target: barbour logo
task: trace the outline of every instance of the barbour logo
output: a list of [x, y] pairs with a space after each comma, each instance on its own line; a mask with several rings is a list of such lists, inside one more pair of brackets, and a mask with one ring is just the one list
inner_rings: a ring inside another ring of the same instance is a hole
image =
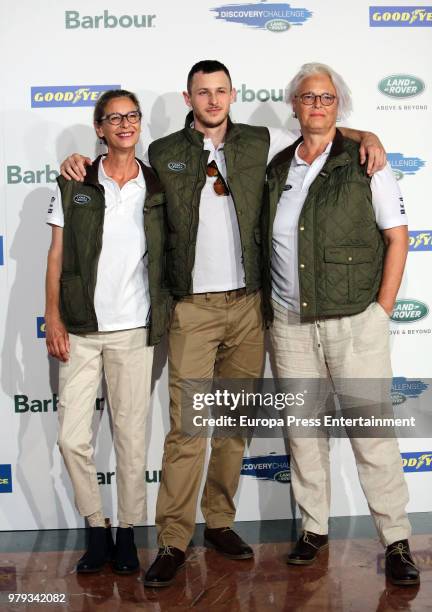
[[168, 168], [173, 171], [177, 172], [181, 172], [185, 170], [186, 169], [186, 165], [184, 162], [176, 161], [172, 161], [168, 163]]
[[79, 194], [81, 193], [77, 194], [76, 194], [73, 199], [74, 202], [79, 205], [83, 205], [87, 204], [91, 201], [91, 197], [84, 194]]
[[419, 78], [413, 75], [405, 74], [393, 74], [382, 79], [378, 85], [379, 90], [386, 96], [394, 98], [407, 98], [416, 96], [422, 93], [425, 88], [425, 83]]

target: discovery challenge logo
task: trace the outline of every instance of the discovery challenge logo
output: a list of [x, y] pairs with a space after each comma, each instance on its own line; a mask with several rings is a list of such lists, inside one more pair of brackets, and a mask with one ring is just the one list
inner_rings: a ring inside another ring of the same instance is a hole
[[255, 479], [262, 480], [267, 480], [282, 483], [288, 483], [291, 481], [290, 460], [288, 455], [277, 455], [271, 452], [269, 455], [244, 458], [242, 464], [241, 475], [254, 477]]
[[104, 92], [109, 90], [120, 89], [121, 85], [71, 85], [67, 86], [37, 86], [31, 87], [31, 108], [50, 107], [67, 107], [74, 106], [78, 107], [93, 106]]
[[406, 157], [401, 153], [387, 153], [387, 159], [395, 175], [397, 180], [401, 180], [405, 175], [412, 175], [416, 174], [419, 170], [425, 166], [425, 162], [417, 157]]
[[432, 27], [432, 6], [421, 6], [369, 6], [369, 23], [370, 27]]
[[292, 26], [300, 26], [312, 16], [312, 12], [304, 8], [293, 8], [290, 4], [282, 3], [268, 3], [265, 1], [259, 3], [239, 4], [231, 4], [209, 9], [216, 14], [216, 19], [220, 19], [227, 22], [240, 23], [251, 27], [276, 33], [285, 32]]
[[409, 251], [432, 251], [432, 230], [414, 230], [409, 232]]
[[419, 472], [432, 471], [432, 452], [408, 452], [406, 453], [401, 453], [403, 465], [404, 472]]
[[392, 405], [399, 405], [410, 399], [419, 399], [422, 394], [429, 388], [429, 384], [425, 383], [421, 380], [408, 379], [405, 377], [394, 377], [392, 383], [391, 395]]
[[10, 464], [2, 464], [0, 467], [0, 493], [12, 493], [12, 470]]

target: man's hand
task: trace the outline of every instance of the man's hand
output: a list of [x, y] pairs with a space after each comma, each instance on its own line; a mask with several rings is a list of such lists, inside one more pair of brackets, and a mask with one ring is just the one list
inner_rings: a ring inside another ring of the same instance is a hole
[[360, 153], [360, 162], [363, 166], [367, 159], [367, 174], [370, 176], [376, 172], [383, 169], [386, 164], [386, 153], [380, 140], [374, 133], [368, 132], [363, 132], [363, 136], [361, 137], [359, 153]]
[[46, 342], [48, 353], [52, 356], [63, 362], [69, 361], [70, 345], [68, 333], [64, 325], [60, 319], [52, 318], [54, 319], [49, 318], [46, 321]]
[[73, 179], [77, 181], [82, 182], [86, 176], [86, 172], [85, 165], [91, 165], [92, 162], [90, 158], [83, 156], [79, 154], [75, 153], [70, 156], [63, 161], [60, 167], [60, 171], [63, 177], [68, 180], [72, 180]]

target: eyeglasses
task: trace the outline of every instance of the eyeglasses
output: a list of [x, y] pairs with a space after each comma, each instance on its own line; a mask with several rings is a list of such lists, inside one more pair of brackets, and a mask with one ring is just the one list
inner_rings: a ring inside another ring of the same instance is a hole
[[213, 184], [214, 192], [219, 196], [228, 196], [230, 192], [226, 183], [221, 174], [215, 161], [214, 160], [208, 164], [206, 169], [206, 173], [208, 177], [217, 177]]
[[121, 124], [125, 117], [129, 123], [133, 124], [138, 123], [141, 119], [142, 115], [141, 111], [137, 110], [135, 111], [131, 111], [125, 114], [117, 113], [112, 113], [108, 115], [101, 117], [99, 121], [100, 123], [106, 121], [112, 125], [116, 126]]
[[312, 92], [308, 92], [297, 96], [296, 94], [295, 98], [297, 98], [305, 105], [310, 106], [314, 104], [318, 98], [321, 105], [324, 106], [330, 106], [335, 102], [336, 96], [329, 93], [324, 93], [320, 95], [317, 95]]

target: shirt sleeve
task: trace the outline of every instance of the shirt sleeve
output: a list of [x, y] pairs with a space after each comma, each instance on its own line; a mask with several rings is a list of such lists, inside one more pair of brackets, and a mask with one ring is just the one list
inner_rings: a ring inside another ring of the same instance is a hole
[[270, 144], [267, 163], [268, 163], [272, 160], [274, 156], [295, 142], [299, 138], [301, 134], [299, 130], [295, 131], [284, 130], [279, 128], [268, 128], [270, 136]]
[[64, 227], [64, 216], [62, 202], [61, 192], [59, 187], [57, 183], [56, 189], [56, 193], [51, 198], [47, 213], [46, 222], [47, 224], [62, 227]]
[[387, 163], [383, 170], [375, 173], [371, 180], [372, 202], [378, 227], [383, 230], [403, 225], [408, 225], [408, 221], [401, 192], [397, 181], [389, 164]]

